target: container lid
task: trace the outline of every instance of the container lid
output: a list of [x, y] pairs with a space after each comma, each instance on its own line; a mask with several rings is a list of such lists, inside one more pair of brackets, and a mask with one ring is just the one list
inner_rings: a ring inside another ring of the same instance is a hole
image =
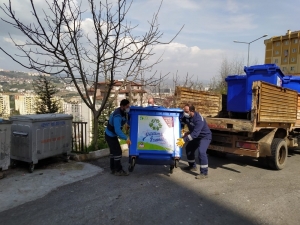
[[38, 114], [22, 115], [14, 116], [10, 117], [10, 120], [13, 121], [48, 121], [59, 120], [68, 119], [72, 119], [73, 117], [72, 115], [64, 114], [58, 114], [54, 113], [52, 114]]
[[288, 75], [286, 75], [282, 78], [285, 80], [290, 80], [292, 76]]
[[1, 117], [0, 119], [0, 125], [3, 124], [10, 124], [13, 122], [11, 121], [2, 119]]
[[226, 81], [240, 79], [246, 79], [246, 75], [230, 75], [226, 77], [225, 80]]
[[298, 80], [296, 81], [300, 80], [300, 76], [289, 76], [290, 78], [290, 80]]
[[262, 72], [267, 72], [269, 74], [276, 73], [283, 77], [285, 76], [282, 72], [280, 68], [280, 67], [275, 64], [264, 64], [262, 65], [255, 65], [248, 67], [246, 67], [245, 65], [244, 70], [247, 75], [253, 75], [258, 74]]
[[183, 112], [183, 110], [179, 108], [166, 108], [162, 106], [151, 106], [145, 107], [135, 106], [131, 106], [130, 108], [130, 112], [131, 110], [136, 111], [134, 110], [141, 111], [146, 111], [150, 112], [148, 111], [154, 112], [152, 111], [168, 112], [175, 112], [179, 113]]

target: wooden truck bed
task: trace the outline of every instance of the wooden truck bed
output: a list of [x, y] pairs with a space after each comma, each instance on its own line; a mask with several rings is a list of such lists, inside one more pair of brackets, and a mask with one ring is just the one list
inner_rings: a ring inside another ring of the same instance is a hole
[[205, 117], [208, 124], [211, 129], [216, 130], [236, 132], [253, 132], [262, 128], [289, 128], [295, 125], [300, 126], [300, 97], [296, 91], [280, 87], [261, 81], [253, 82], [252, 109], [251, 114], [251, 119], [220, 118], [219, 116], [222, 108], [221, 95], [200, 91], [192, 90], [188, 88], [177, 87], [176, 89], [177, 103], [179, 107], [183, 107], [187, 103], [195, 105], [197, 111], [198, 111]]
[[206, 91], [199, 91], [184, 87], [179, 87], [177, 86], [175, 91], [175, 95], [177, 104], [178, 107], [183, 108], [186, 104], [190, 104], [194, 105], [197, 111], [201, 113], [204, 117], [217, 117], [222, 109], [222, 95], [218, 94], [211, 93]]
[[300, 128], [300, 94], [298, 94], [297, 103], [297, 117], [295, 125], [296, 128]]

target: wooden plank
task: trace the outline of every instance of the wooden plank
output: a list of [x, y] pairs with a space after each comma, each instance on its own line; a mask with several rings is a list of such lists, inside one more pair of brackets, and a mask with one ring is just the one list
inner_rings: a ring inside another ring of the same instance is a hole
[[259, 87], [259, 98], [258, 109], [257, 122], [262, 124], [262, 122], [267, 123], [273, 123], [278, 125], [280, 123], [295, 123], [297, 118], [297, 111], [298, 93], [295, 91], [276, 86], [265, 82], [257, 81], [255, 85]]
[[248, 132], [252, 132], [253, 130], [253, 123], [249, 120], [236, 119], [224, 118], [217, 118], [205, 117], [206, 121], [210, 129], [217, 130], [223, 130], [235, 132], [239, 132], [243, 131]]
[[291, 127], [293, 123], [289, 121], [290, 122], [279, 122], [281, 123], [275, 122], [271, 122], [272, 121], [268, 122], [265, 122], [257, 123], [255, 128], [256, 130], [260, 130], [262, 128], [291, 128]]
[[195, 106], [196, 110], [197, 111], [201, 113], [204, 117], [214, 117], [218, 116], [220, 112], [222, 109], [222, 96], [219, 94], [212, 93], [205, 91], [194, 90], [189, 88], [177, 86], [175, 92], [177, 107], [183, 108], [186, 104], [191, 104]]
[[295, 125], [295, 127], [300, 127], [300, 94], [298, 94], [297, 99], [297, 119]]

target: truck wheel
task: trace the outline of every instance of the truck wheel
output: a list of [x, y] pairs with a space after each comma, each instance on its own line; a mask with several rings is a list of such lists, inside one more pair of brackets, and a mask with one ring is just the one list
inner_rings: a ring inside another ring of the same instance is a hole
[[274, 138], [271, 145], [271, 151], [272, 155], [269, 160], [270, 160], [271, 167], [276, 170], [280, 170], [284, 168], [286, 164], [288, 152], [288, 150], [286, 142], [282, 139], [278, 138]]

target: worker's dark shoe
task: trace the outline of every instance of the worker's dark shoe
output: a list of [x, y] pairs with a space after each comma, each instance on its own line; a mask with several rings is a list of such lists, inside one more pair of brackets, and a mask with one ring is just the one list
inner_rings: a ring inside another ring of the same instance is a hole
[[115, 172], [115, 170], [111, 170], [111, 172], [109, 173], [114, 174]]
[[115, 172], [114, 175], [119, 176], [127, 176], [130, 174], [128, 173], [122, 169], [123, 170], [117, 171]]
[[188, 171], [192, 171], [196, 172], [197, 171], [197, 167], [189, 166], [185, 166], [187, 167], [183, 167], [182, 169]]
[[206, 174], [202, 174], [198, 175], [194, 178], [197, 179], [203, 179], [208, 178], [208, 175]]

